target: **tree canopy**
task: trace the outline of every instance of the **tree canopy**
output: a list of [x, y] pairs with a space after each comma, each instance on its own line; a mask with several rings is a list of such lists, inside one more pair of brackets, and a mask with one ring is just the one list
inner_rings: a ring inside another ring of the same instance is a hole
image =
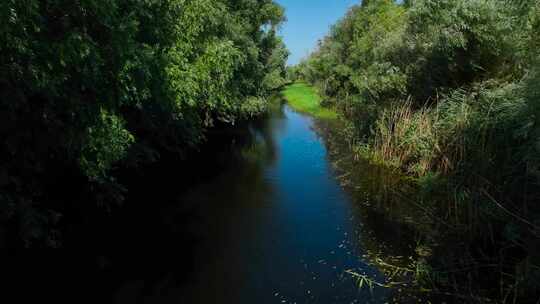
[[0, 194], [2, 219], [12, 225], [27, 245], [43, 243], [54, 244], [54, 225], [62, 212], [50, 196], [47, 186], [52, 180], [70, 172], [99, 187], [120, 190], [111, 169], [155, 160], [163, 150], [181, 155], [198, 146], [204, 140], [206, 130], [218, 123], [231, 123], [260, 114], [265, 108], [267, 94], [284, 80], [287, 52], [276, 32], [284, 18], [284, 9], [271, 0], [89, 0], [73, 1], [7, 0], [0, 2], [0, 130], [3, 143], [0, 149]]

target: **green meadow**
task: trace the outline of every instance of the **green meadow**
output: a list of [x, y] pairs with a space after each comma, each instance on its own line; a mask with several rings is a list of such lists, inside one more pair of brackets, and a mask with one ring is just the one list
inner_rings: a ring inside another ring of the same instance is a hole
[[337, 119], [337, 113], [332, 109], [322, 106], [321, 103], [322, 99], [314, 87], [302, 82], [297, 82], [286, 87], [283, 91], [283, 95], [287, 102], [294, 110], [311, 115], [317, 118], [326, 119]]

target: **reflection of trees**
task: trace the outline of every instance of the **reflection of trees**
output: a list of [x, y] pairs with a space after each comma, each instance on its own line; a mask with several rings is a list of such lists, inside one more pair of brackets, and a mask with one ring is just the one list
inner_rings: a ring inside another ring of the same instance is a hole
[[[352, 196], [360, 215], [369, 213], [373, 217], [377, 218], [377, 222], [383, 221], [388, 223], [384, 226], [406, 226], [414, 224], [416, 229], [426, 230], [434, 221], [426, 217], [426, 210], [416, 202], [423, 201], [415, 185], [403, 176], [390, 169], [383, 166], [373, 164], [363, 159], [355, 159], [354, 154], [342, 133], [345, 128], [338, 122], [316, 122], [316, 129], [327, 147], [329, 160], [333, 165], [339, 180], [342, 185]], [[362, 224], [367, 225], [373, 219], [367, 219]], [[403, 230], [402, 227], [396, 230]]]
[[399, 175], [385, 167], [374, 165], [362, 159], [354, 159], [349, 143], [345, 141], [341, 133], [345, 128], [338, 122], [326, 122], [316, 121], [315, 126], [317, 132], [327, 146], [329, 162], [333, 164], [336, 176], [341, 184], [349, 193], [353, 202], [352, 210], [353, 214], [352, 219], [357, 235], [358, 242], [355, 243], [359, 252], [365, 252], [365, 258], [385, 274], [391, 271], [389, 267], [406, 269], [411, 262], [410, 257], [414, 256], [417, 240], [426, 238], [432, 221], [426, 218], [424, 212], [418, 208], [411, 208], [411, 204], [415, 203], [419, 197], [413, 184], [409, 182]]
[[[183, 302], [185, 290], [180, 287], [186, 279], [199, 272], [206, 262], [223, 260], [223, 252], [234, 240], [227, 239], [227, 232], [223, 227], [243, 227], [239, 224], [227, 226], [226, 221], [233, 221], [234, 210], [247, 206], [254, 206], [271, 200], [273, 193], [272, 185], [265, 177], [265, 169], [276, 160], [276, 145], [273, 135], [282, 123], [283, 114], [281, 110], [270, 117], [237, 124], [236, 126], [218, 125], [208, 132], [206, 143], [197, 154], [191, 156], [189, 161], [177, 163], [162, 160], [156, 168], [143, 172], [145, 183], [143, 188], [139, 183], [131, 188], [125, 207], [132, 210], [121, 219], [115, 218], [114, 229], [108, 230], [115, 253], [102, 258], [107, 266], [110, 277], [100, 283], [107, 286], [107, 292], [119, 291], [119, 298], [148, 294], [152, 295], [155, 289], [166, 290], [176, 302]], [[132, 277], [141, 278], [145, 281], [137, 281]], [[240, 275], [232, 279], [245, 277]], [[247, 233], [239, 230], [238, 234]], [[206, 303], [215, 301], [200, 301]]]
[[[208, 303], [226, 298], [228, 284], [235, 284], [233, 290], [243, 290], [242, 286], [248, 282], [250, 268], [249, 257], [243, 257], [253, 251], [249, 247], [257, 241], [253, 240], [261, 235], [251, 229], [250, 222], [259, 220], [261, 210], [266, 203], [276, 201], [274, 185], [266, 176], [267, 168], [272, 166], [277, 159], [276, 133], [284, 122], [281, 108], [275, 117], [273, 113], [270, 117], [250, 122], [231, 131], [233, 135], [229, 149], [223, 153], [222, 160], [228, 167], [208, 183], [195, 188], [181, 198], [182, 203], [175, 212], [182, 215], [188, 205], [196, 212], [181, 222], [175, 221], [176, 225], [181, 225], [181, 229], [190, 231], [197, 240], [196, 246], [189, 248], [197, 258], [194, 262], [194, 272], [184, 277], [204, 277], [203, 286], [195, 285], [186, 289], [177, 287], [181, 284], [166, 287], [173, 292], [171, 296], [179, 301]], [[226, 273], [232, 277], [226, 279], [220, 276]], [[236, 269], [234, 273], [228, 273], [231, 266]], [[199, 291], [211, 289], [215, 294]]]

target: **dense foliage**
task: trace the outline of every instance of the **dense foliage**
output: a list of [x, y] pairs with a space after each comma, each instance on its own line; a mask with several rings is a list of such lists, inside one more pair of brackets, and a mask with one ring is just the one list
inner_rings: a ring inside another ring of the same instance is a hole
[[[0, 214], [4, 235], [17, 236], [3, 241], [28, 246], [61, 246], [60, 225], [66, 210], [82, 207], [73, 205], [90, 203], [104, 206], [121, 201], [125, 190], [116, 180], [112, 169], [135, 166], [157, 160], [163, 151], [182, 155], [198, 146], [205, 139], [205, 131], [218, 123], [233, 123], [259, 114], [265, 109], [268, 92], [284, 83], [287, 52], [276, 32], [284, 17], [283, 9], [271, 0], [168, 0], [158, 1], [120, 0], [50, 1], [30, 0], [5, 0], [0, 2], [0, 135], [3, 141], [0, 150]], [[59, 191], [70, 192], [61, 185], [67, 180], [83, 185], [89, 198], [79, 199], [81, 194], [74, 194], [69, 202], [55, 196]]]
[[[332, 29], [316, 50], [293, 71], [295, 75], [316, 85], [327, 102], [338, 107], [351, 125], [350, 140], [359, 154], [399, 169], [418, 178], [418, 182], [427, 194], [439, 191], [452, 194], [439, 199], [437, 206], [423, 206], [438, 216], [436, 227], [445, 235], [451, 234], [457, 238], [454, 249], [439, 252], [439, 261], [433, 261], [432, 266], [444, 259], [451, 270], [439, 278], [438, 283], [453, 285], [460, 294], [479, 295], [505, 302], [537, 294], [540, 283], [540, 232], [539, 185], [540, 99], [539, 64], [540, 2], [533, 0], [510, 1], [488, 0], [413, 0], [401, 3], [389, 0], [370, 0], [352, 8]], [[497, 293], [473, 291], [470, 286], [481, 288], [479, 282], [488, 280], [490, 286], [499, 289]], [[494, 264], [498, 275], [485, 274]]]

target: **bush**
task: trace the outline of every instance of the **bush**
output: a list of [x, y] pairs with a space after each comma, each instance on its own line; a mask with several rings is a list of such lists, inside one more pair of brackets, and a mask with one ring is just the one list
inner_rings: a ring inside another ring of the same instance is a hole
[[[354, 152], [415, 177], [421, 190], [431, 195], [429, 208], [447, 228], [439, 233], [440, 237], [451, 235], [465, 244], [459, 249], [465, 252], [443, 253], [439, 263], [445, 259], [459, 263], [472, 257], [465, 255], [480, 250], [483, 261], [499, 263], [501, 279], [497, 282], [516, 297], [536, 294], [538, 288], [527, 289], [520, 283], [529, 280], [535, 281], [540, 257], [537, 251], [540, 210], [536, 201], [540, 193], [540, 105], [540, 72], [539, 63], [540, 3], [535, 0], [506, 1], [490, 0], [412, 0], [399, 4], [393, 1], [371, 0], [354, 7], [336, 25], [311, 56], [299, 65], [300, 73], [306, 80], [318, 86], [326, 99], [331, 100], [344, 115], [353, 130], [347, 130]], [[521, 253], [511, 257], [501, 253], [503, 249]], [[514, 272], [513, 282], [501, 276], [509, 271]], [[460, 277], [474, 280], [471, 272]]]

